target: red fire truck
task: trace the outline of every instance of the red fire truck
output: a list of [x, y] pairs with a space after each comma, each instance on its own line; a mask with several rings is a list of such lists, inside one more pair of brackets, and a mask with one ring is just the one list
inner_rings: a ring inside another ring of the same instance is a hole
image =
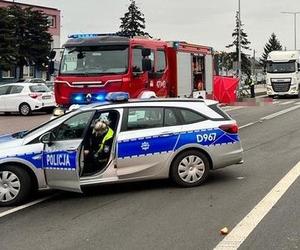
[[[171, 42], [144, 38], [129, 38], [115, 35], [87, 34], [77, 34], [69, 36], [70, 39], [66, 42], [60, 63], [60, 67], [55, 82], [55, 95], [57, 104], [63, 107], [67, 107], [73, 104], [84, 104], [92, 102], [105, 100], [106, 93], [111, 92], [128, 92], [131, 98], [172, 97], [188, 97], [193, 96], [193, 93], [204, 93], [198, 91], [204, 91], [209, 94], [212, 92], [213, 84], [213, 65], [212, 48], [210, 47], [175, 41]], [[53, 53], [51, 58], [55, 57], [55, 53]]]

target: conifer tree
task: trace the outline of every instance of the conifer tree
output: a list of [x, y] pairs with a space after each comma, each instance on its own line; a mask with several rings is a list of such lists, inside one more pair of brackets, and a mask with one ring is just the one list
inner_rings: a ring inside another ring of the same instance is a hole
[[[234, 41], [225, 48], [229, 48], [234, 47], [236, 51], [231, 53], [232, 60], [236, 62], [238, 61], [239, 47], [238, 37], [239, 33], [239, 24], [238, 11], [236, 14], [236, 26], [233, 33], [232, 34], [233, 39], [234, 37]], [[242, 60], [241, 64], [242, 72], [248, 75], [252, 74], [251, 73], [251, 63], [246, 54], [241, 51], [241, 56]], [[241, 22], [241, 49], [247, 50], [251, 50], [249, 46], [251, 43], [248, 39], [248, 35], [247, 35], [242, 27], [244, 26]]]
[[16, 45], [14, 37], [11, 32], [14, 28], [14, 23], [12, 19], [12, 17], [6, 8], [0, 8], [0, 70], [7, 70], [11, 67], [10, 66], [16, 63], [16, 59], [17, 51]]
[[266, 66], [267, 59], [270, 52], [273, 51], [277, 50], [281, 50], [283, 49], [281, 44], [279, 40], [277, 38], [274, 32], [273, 34], [272, 32], [271, 36], [266, 44], [264, 48], [264, 52], [261, 59], [260, 60], [261, 65], [265, 68]]
[[130, 0], [130, 6], [129, 4], [128, 10], [121, 19], [120, 31], [120, 35], [129, 36], [127, 37], [140, 36], [145, 36], [149, 35], [148, 33], [144, 31], [145, 29], [145, 19], [144, 15], [136, 4], [135, 0]]
[[[39, 11], [35, 11], [30, 8], [26, 8], [24, 9], [16, 5], [8, 7], [0, 11], [6, 11], [9, 18], [9, 23], [12, 24], [9, 29], [9, 35], [4, 37], [5, 42], [3, 43], [5, 46], [0, 46], [2, 50], [10, 49], [9, 41], [12, 39], [13, 41], [14, 49], [11, 54], [9, 63], [14, 64], [18, 66], [20, 70], [19, 78], [23, 78], [23, 70], [24, 66], [35, 65], [38, 67], [46, 66], [48, 56], [50, 52], [52, 38], [48, 31], [49, 23], [46, 15]], [[2, 36], [0, 34], [0, 41]]]

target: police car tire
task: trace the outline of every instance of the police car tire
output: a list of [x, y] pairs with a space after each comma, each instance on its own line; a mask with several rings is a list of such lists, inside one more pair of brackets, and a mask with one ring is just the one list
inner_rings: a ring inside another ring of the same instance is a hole
[[24, 203], [24, 201], [26, 201], [30, 194], [32, 190], [32, 183], [31, 178], [28, 172], [20, 167], [12, 165], [9, 165], [1, 167], [0, 171], [9, 171], [16, 175], [18, 178], [20, 182], [20, 190], [18, 194], [13, 200], [6, 202], [1, 202], [0, 200], [0, 207], [7, 206], [15, 206]]
[[[200, 185], [205, 182], [208, 176], [209, 170], [209, 161], [206, 155], [201, 152], [197, 150], [188, 150], [178, 155], [173, 162], [171, 166], [170, 172], [170, 176], [173, 181], [178, 185], [184, 187], [194, 187]], [[195, 182], [191, 183], [186, 182], [182, 180], [178, 173], [179, 165], [184, 158], [188, 157], [189, 156], [198, 156], [203, 161], [204, 165], [204, 172], [200, 179]]]
[[[23, 116], [27, 116], [31, 115], [32, 111], [30, 105], [26, 103], [22, 103], [21, 105], [20, 103], [19, 109], [19, 113]], [[28, 111], [28, 113], [23, 113], [22, 110], [23, 107], [27, 107]]]

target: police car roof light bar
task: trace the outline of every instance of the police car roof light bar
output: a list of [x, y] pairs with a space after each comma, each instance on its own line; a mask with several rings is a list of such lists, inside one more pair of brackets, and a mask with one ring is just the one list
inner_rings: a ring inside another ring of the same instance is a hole
[[128, 101], [130, 97], [129, 94], [130, 93], [124, 92], [111, 92], [106, 95], [106, 101], [113, 102], [124, 102]]

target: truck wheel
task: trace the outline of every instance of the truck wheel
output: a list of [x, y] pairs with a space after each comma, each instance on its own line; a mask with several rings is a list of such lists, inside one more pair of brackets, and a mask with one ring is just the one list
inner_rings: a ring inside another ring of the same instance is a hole
[[30, 106], [28, 106], [30, 105], [26, 103], [22, 103], [19, 107], [19, 113], [23, 116], [28, 116], [30, 115], [32, 111]]
[[32, 189], [32, 185], [31, 179], [28, 173], [23, 169], [17, 166], [9, 165], [1, 167], [0, 172], [0, 207], [7, 206], [14, 206], [24, 202], [28, 197]]
[[197, 186], [203, 183], [207, 179], [209, 171], [209, 162], [206, 156], [202, 153], [196, 150], [188, 150], [178, 155], [173, 162], [171, 166], [170, 172], [170, 176], [173, 181], [177, 184], [184, 187], [192, 187]]

